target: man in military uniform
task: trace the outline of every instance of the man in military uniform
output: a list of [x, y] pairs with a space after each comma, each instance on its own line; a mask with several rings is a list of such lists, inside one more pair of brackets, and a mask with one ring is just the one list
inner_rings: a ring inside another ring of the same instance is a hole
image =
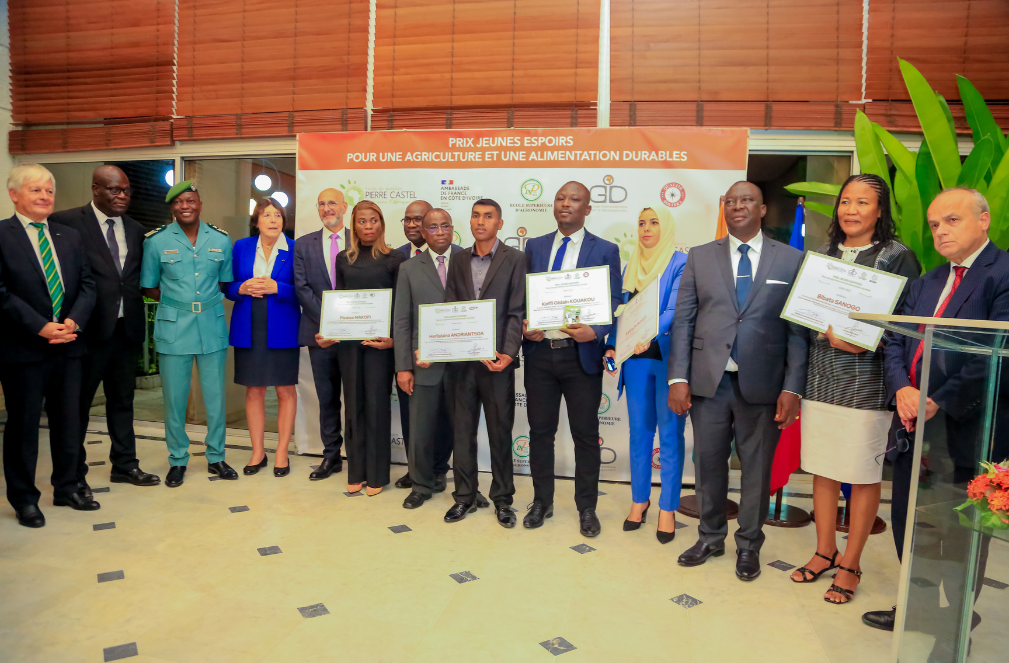
[[177, 487], [183, 483], [189, 456], [190, 441], [184, 427], [194, 359], [198, 367], [207, 417], [206, 456], [209, 472], [229, 480], [238, 480], [238, 473], [225, 462], [225, 371], [228, 343], [228, 334], [221, 286], [232, 281], [232, 244], [225, 231], [200, 221], [201, 199], [192, 180], [186, 180], [172, 187], [165, 199], [170, 204], [174, 222], [148, 234], [144, 247], [141, 284], [147, 296], [160, 301], [155, 321], [154, 336], [159, 359], [165, 409], [166, 438], [171, 468], [166, 478], [166, 486]]

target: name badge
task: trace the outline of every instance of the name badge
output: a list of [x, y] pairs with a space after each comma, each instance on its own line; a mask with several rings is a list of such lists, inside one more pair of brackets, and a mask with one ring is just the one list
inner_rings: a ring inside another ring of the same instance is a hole
[[163, 254], [177, 254], [180, 252], [177, 250], [164, 250]]
[[221, 253], [223, 252], [222, 249], [214, 248], [210, 248], [209, 251], [212, 252], [216, 252]]

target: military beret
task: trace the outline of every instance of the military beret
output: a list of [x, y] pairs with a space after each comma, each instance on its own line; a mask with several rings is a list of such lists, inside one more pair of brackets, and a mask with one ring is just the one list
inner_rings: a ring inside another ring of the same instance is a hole
[[192, 180], [184, 180], [171, 187], [166, 196], [165, 202], [169, 203], [184, 192], [191, 191], [198, 191]]

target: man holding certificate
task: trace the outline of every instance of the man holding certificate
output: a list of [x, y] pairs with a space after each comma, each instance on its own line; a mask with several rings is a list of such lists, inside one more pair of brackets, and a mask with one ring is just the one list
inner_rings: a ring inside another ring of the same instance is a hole
[[474, 246], [458, 252], [451, 258], [446, 288], [445, 303], [462, 302], [481, 308], [475, 300], [493, 300], [494, 314], [492, 329], [472, 329], [481, 336], [491, 330], [495, 335], [494, 360], [456, 361], [449, 368], [450, 377], [455, 381], [454, 454], [455, 503], [444, 516], [446, 522], [458, 522], [478, 508], [477, 431], [481, 404], [485, 414], [493, 477], [489, 497], [494, 502], [497, 521], [505, 528], [515, 527], [516, 517], [511, 508], [514, 492], [511, 440], [515, 406], [514, 375], [522, 334], [526, 268], [523, 254], [498, 240], [497, 235], [503, 225], [500, 205], [489, 198], [474, 202], [471, 213], [471, 232], [475, 240]]
[[[527, 528], [539, 528], [553, 513], [554, 483], [554, 442], [559, 420], [560, 400], [564, 397], [575, 450], [575, 499], [582, 536], [595, 537], [602, 530], [596, 512], [600, 463], [598, 408], [602, 394], [602, 363], [605, 338], [612, 326], [612, 314], [621, 301], [620, 251], [616, 245], [585, 231], [584, 224], [591, 211], [589, 190], [580, 182], [568, 182], [559, 189], [554, 198], [554, 215], [558, 229], [553, 233], [529, 240], [525, 250], [529, 275], [528, 296], [529, 317], [524, 324], [523, 352], [526, 359], [525, 376], [530, 432], [530, 465], [536, 497], [522, 523]], [[562, 320], [551, 317], [550, 308], [563, 308]], [[579, 289], [577, 282], [593, 283]]]

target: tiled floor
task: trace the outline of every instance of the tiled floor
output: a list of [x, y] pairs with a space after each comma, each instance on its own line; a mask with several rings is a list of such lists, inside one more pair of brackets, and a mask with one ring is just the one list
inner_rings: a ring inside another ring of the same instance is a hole
[[[767, 529], [761, 578], [745, 585], [734, 577], [731, 553], [692, 570], [676, 566], [675, 557], [696, 540], [696, 521], [684, 517], [675, 541], [663, 547], [654, 538], [654, 517], [637, 533], [620, 531], [629, 501], [629, 486], [607, 483], [598, 503], [603, 535], [591, 540], [579, 536], [571, 481], [558, 481], [556, 514], [541, 530], [501, 529], [486, 509], [450, 526], [441, 520], [452, 499], [445, 492], [413, 512], [400, 507], [407, 492], [390, 487], [377, 497], [346, 498], [345, 473], [314, 483], [306, 479], [316, 458], [292, 457], [292, 475], [275, 479], [270, 469], [235, 482], [208, 481], [203, 457], [192, 457], [185, 485], [175, 489], [109, 484], [107, 466], [94, 467], [89, 476], [103, 509], [86, 514], [51, 506], [48, 453], [42, 451], [38, 475], [47, 527], [37, 531], [19, 527], [8, 508], [0, 518], [0, 660], [18, 662], [193, 661], [550, 661], [676, 661], [706, 663], [733, 661], [868, 663], [889, 661], [890, 635], [861, 625], [861, 612], [893, 605], [898, 570], [889, 533], [871, 537], [862, 567], [867, 571], [852, 606], [830, 606], [821, 599], [829, 581], [797, 586], [769, 562], [804, 563], [812, 551], [813, 529]], [[164, 476], [168, 469], [164, 442], [142, 438], [138, 443], [144, 469]], [[107, 459], [108, 437], [90, 434], [89, 459]], [[530, 479], [520, 477], [515, 505], [522, 512], [533, 496]], [[238, 469], [250, 458], [247, 450], [228, 450], [228, 461]], [[137, 434], [161, 438], [162, 430], [142, 427]]]

